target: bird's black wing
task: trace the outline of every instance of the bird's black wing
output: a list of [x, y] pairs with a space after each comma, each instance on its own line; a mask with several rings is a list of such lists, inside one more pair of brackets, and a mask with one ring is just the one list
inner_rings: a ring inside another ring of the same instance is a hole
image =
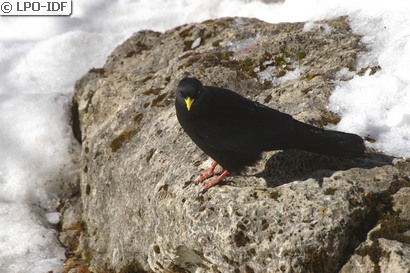
[[207, 89], [212, 107], [203, 111], [203, 115], [197, 122], [196, 131], [197, 135], [215, 149], [222, 151], [231, 151], [242, 154], [259, 154], [263, 151], [286, 148], [292, 140], [290, 139], [293, 132], [293, 118], [289, 115], [285, 114], [253, 101], [247, 99], [229, 90], [217, 88], [212, 88], [211, 90]]

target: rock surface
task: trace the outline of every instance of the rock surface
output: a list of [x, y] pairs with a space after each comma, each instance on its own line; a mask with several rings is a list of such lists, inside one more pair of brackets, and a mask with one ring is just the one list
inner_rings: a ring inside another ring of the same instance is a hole
[[[179, 27], [163, 33], [148, 31], [138, 32], [113, 51], [103, 68], [93, 69], [77, 82], [73, 102], [78, 111], [79, 122], [74, 122], [76, 135], [82, 140], [81, 208], [77, 203], [65, 209], [63, 225], [70, 234], [62, 233], [62, 238], [71, 238], [72, 233], [81, 234], [78, 243], [71, 243], [72, 257], [67, 264], [67, 272], [78, 270], [98, 272], [322, 272], [353, 272], [358, 265], [364, 266], [360, 272], [386, 272], [392, 268], [404, 268], [409, 265], [409, 178], [410, 162], [369, 152], [364, 158], [353, 160], [331, 158], [298, 151], [267, 152], [259, 164], [250, 168], [245, 176], [232, 176], [224, 183], [200, 195], [202, 188], [192, 182], [210, 162], [182, 131], [176, 119], [174, 107], [174, 88], [183, 76], [198, 76], [205, 84], [229, 88], [257, 101], [293, 115], [297, 119], [319, 126], [335, 124], [340, 119], [326, 109], [335, 79], [348, 80], [340, 71], [346, 68], [355, 73], [368, 68], [356, 67], [357, 54], [366, 49], [360, 44], [360, 37], [351, 32], [347, 17], [313, 23], [271, 24], [249, 18], [223, 18]], [[74, 217], [72, 213], [82, 211], [82, 221]], [[74, 259], [83, 261], [80, 266]]]

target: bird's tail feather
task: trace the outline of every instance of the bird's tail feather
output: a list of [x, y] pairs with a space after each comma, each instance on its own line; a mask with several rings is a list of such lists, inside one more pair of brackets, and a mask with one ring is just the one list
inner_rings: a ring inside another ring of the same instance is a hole
[[316, 153], [325, 155], [349, 157], [359, 157], [363, 155], [365, 150], [364, 140], [359, 136], [355, 134], [347, 133], [336, 131], [326, 130], [309, 125], [295, 120], [295, 129], [297, 141], [296, 140], [297, 146], [296, 148]]

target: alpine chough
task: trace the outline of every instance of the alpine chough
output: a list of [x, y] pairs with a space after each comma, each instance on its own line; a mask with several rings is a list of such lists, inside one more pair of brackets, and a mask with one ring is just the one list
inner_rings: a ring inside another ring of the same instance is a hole
[[[177, 117], [181, 126], [194, 143], [215, 161], [209, 170], [201, 175], [195, 182], [201, 182], [214, 175], [221, 174], [218, 178], [205, 183], [205, 189], [212, 187], [230, 173], [240, 173], [245, 167], [253, 164], [260, 158], [263, 151], [291, 149], [298, 149], [325, 155], [345, 157], [358, 157], [363, 155], [365, 148], [363, 140], [360, 136], [353, 134], [336, 131], [326, 130], [306, 124], [292, 118], [292, 116], [243, 97], [237, 93], [230, 90], [216, 87], [204, 86], [197, 78], [183, 78], [177, 86], [175, 104]], [[218, 163], [225, 171], [217, 172], [213, 171]]]

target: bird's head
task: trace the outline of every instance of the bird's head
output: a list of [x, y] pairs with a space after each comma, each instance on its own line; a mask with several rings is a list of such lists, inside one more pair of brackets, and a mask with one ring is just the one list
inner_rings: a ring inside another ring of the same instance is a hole
[[190, 111], [192, 106], [194, 102], [198, 100], [201, 93], [203, 89], [203, 85], [202, 84], [198, 79], [194, 78], [184, 78], [179, 82], [176, 93], [177, 101], [182, 99], [185, 103], [187, 110]]

